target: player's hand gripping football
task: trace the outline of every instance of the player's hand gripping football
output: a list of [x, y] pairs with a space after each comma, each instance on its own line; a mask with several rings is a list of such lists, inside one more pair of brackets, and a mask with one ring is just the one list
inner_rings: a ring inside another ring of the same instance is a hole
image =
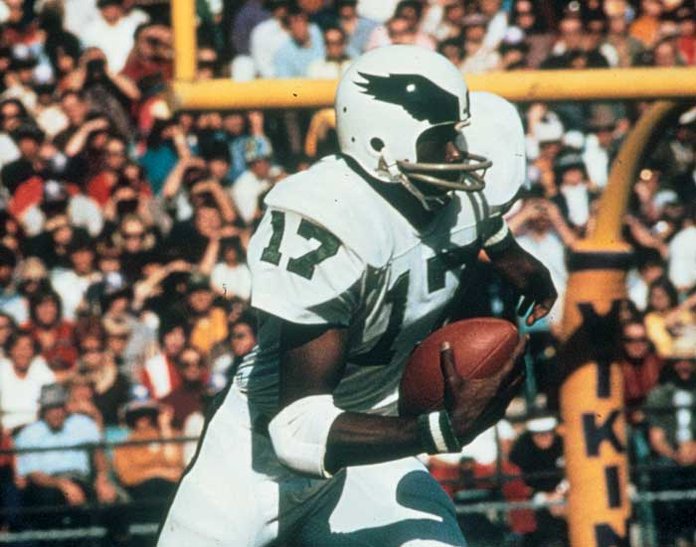
[[470, 442], [481, 433], [496, 423], [503, 417], [510, 402], [517, 394], [523, 383], [525, 377], [524, 354], [528, 338], [522, 336], [504, 366], [493, 376], [475, 379], [466, 379], [458, 373], [452, 349], [447, 342], [443, 343], [440, 353], [440, 361], [445, 387], [444, 403], [456, 435], [464, 445]]

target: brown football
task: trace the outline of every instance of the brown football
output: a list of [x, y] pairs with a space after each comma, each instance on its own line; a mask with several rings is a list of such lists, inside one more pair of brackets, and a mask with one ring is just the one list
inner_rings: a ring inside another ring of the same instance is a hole
[[462, 320], [448, 325], [434, 332], [422, 341], [414, 350], [404, 370], [400, 386], [399, 413], [403, 416], [414, 416], [443, 408], [444, 384], [440, 363], [440, 349], [443, 342], [448, 341], [452, 349], [458, 372], [464, 379], [484, 378], [492, 375], [503, 367], [519, 340], [517, 328], [511, 323], [502, 319], [486, 317]]

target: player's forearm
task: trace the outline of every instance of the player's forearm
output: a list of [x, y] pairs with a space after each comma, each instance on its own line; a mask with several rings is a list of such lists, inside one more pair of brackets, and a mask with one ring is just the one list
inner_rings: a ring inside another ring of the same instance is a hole
[[350, 466], [380, 463], [425, 452], [426, 448], [422, 446], [419, 436], [417, 418], [389, 417], [346, 412], [339, 415], [333, 423], [328, 436], [324, 464], [327, 471], [333, 473], [344, 467]]

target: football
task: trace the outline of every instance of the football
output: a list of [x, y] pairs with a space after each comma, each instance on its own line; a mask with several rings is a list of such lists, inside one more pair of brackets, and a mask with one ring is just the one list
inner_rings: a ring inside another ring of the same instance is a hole
[[414, 350], [404, 370], [400, 385], [399, 412], [401, 416], [413, 416], [441, 409], [443, 405], [444, 393], [444, 383], [440, 363], [440, 348], [442, 343], [448, 341], [452, 349], [457, 369], [462, 377], [470, 379], [487, 377], [492, 375], [502, 367], [510, 356], [519, 339], [517, 328], [511, 323], [502, 319], [486, 317], [462, 320], [448, 325], [435, 331], [421, 342]]

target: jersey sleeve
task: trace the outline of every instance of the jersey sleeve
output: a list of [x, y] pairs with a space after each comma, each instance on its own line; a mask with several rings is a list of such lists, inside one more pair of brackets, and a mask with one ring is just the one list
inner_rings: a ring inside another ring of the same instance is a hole
[[328, 324], [344, 326], [349, 325], [359, 302], [359, 289], [365, 266], [364, 261], [327, 228], [293, 211], [269, 208], [251, 241], [248, 255], [252, 278], [251, 306], [291, 322], [302, 324]]

